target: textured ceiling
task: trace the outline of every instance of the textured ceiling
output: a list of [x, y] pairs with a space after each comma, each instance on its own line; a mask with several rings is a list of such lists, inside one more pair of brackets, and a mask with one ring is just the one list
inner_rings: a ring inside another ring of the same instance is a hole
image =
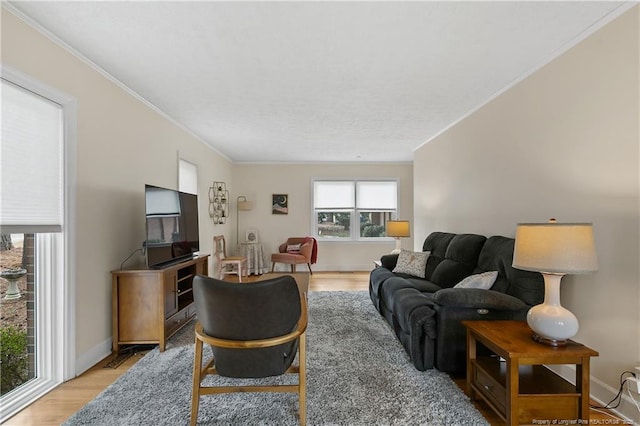
[[629, 7], [629, 3], [611, 2], [62, 2], [10, 2], [11, 6], [68, 45], [234, 162], [379, 162], [412, 161], [413, 150], [545, 63]]

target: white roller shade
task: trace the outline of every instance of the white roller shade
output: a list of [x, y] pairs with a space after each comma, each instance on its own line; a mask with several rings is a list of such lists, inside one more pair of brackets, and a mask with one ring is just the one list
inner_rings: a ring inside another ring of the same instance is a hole
[[198, 180], [197, 165], [195, 164], [180, 158], [179, 161], [179, 191], [191, 194], [197, 195], [198, 189]]
[[178, 192], [161, 188], [148, 186], [145, 191], [146, 197], [146, 213], [147, 217], [169, 217], [180, 216], [181, 210], [179, 196]]
[[62, 230], [64, 209], [63, 174], [64, 167], [63, 158], [63, 111], [61, 106], [2, 79], [1, 88], [1, 130], [0, 159], [0, 225], [3, 233], [23, 233], [58, 232]]
[[355, 192], [354, 182], [350, 181], [316, 181], [314, 184], [314, 204], [316, 209], [329, 209], [354, 208]]
[[393, 181], [359, 181], [357, 184], [357, 208], [360, 209], [395, 210], [397, 207], [397, 182]]

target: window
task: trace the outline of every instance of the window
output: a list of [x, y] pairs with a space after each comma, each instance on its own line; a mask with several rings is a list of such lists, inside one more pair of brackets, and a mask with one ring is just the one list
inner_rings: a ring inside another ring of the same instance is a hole
[[0, 423], [65, 380], [75, 376], [75, 346], [73, 272], [69, 266], [73, 257], [73, 195], [66, 190], [74, 185], [70, 178], [74, 175], [75, 129], [76, 105], [75, 100], [56, 90], [3, 66], [1, 86], [2, 118], [2, 135], [0, 147], [1, 171], [0, 233], [9, 240], [8, 249], [17, 248], [22, 255], [9, 267], [28, 271], [24, 277], [26, 289], [17, 300], [26, 304], [24, 324], [0, 321], [0, 327], [16, 327], [27, 336], [27, 362], [16, 368], [27, 371], [15, 375], [17, 379], [2, 389]]
[[386, 221], [397, 217], [398, 191], [398, 180], [315, 180], [313, 184], [314, 214], [314, 235], [320, 239], [351, 240], [370, 240], [378, 238], [385, 238]]
[[182, 192], [193, 194], [197, 195], [198, 191], [198, 182], [197, 165], [181, 158], [179, 158], [178, 177], [178, 190]]

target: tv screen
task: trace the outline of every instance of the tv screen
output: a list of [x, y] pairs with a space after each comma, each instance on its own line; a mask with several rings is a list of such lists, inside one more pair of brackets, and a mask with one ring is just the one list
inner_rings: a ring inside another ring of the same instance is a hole
[[146, 242], [147, 266], [151, 268], [159, 268], [191, 258], [199, 249], [198, 209], [197, 196], [195, 195], [145, 184], [146, 230]]

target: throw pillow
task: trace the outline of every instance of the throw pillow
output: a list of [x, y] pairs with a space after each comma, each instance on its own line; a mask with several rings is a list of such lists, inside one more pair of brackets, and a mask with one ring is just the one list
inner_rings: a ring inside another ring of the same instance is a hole
[[498, 274], [496, 270], [482, 273], [469, 276], [464, 279], [454, 286], [454, 288], [472, 288], [483, 289], [487, 290], [491, 288], [495, 282]]
[[425, 278], [425, 273], [427, 260], [431, 252], [415, 252], [403, 249], [402, 249], [395, 267], [392, 272], [408, 274], [420, 278]]
[[301, 244], [294, 244], [290, 245], [287, 245], [286, 251], [292, 253], [296, 253], [300, 252], [300, 250]]

